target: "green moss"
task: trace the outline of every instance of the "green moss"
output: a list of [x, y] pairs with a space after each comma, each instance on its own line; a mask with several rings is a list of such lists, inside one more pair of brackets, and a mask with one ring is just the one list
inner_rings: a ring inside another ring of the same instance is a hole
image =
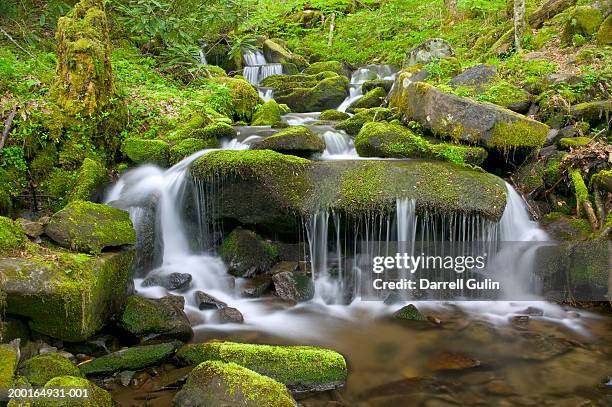
[[307, 346], [281, 346], [257, 345], [227, 342], [210, 342], [190, 345], [186, 345], [177, 352], [177, 357], [187, 364], [193, 364], [213, 360], [229, 363], [235, 363], [266, 376], [270, 377], [294, 389], [304, 389], [322, 387], [334, 388], [345, 382], [347, 374], [347, 367], [343, 356], [332, 350]]
[[246, 407], [297, 407], [297, 405], [284, 385], [268, 377], [259, 374], [234, 363], [225, 363], [218, 361], [207, 361], [200, 364], [191, 372], [186, 383], [176, 396], [174, 400], [175, 405], [184, 406], [197, 404], [208, 405], [240, 405]]
[[144, 139], [128, 138], [122, 143], [121, 150], [130, 160], [137, 164], [146, 163], [144, 162], [154, 163], [163, 166], [167, 166], [168, 164], [170, 145], [164, 141], [156, 139], [150, 140]]
[[76, 389], [87, 389], [88, 398], [67, 398], [58, 400], [41, 398], [34, 400], [33, 407], [113, 407], [114, 404], [110, 394], [105, 390], [85, 379], [80, 377], [68, 376], [56, 377], [50, 380], [45, 384], [44, 388], [49, 389], [63, 388], [67, 390]]
[[347, 76], [347, 73], [341, 62], [337, 61], [326, 61], [322, 62], [317, 62], [312, 64], [302, 72], [307, 75], [313, 75], [318, 74], [324, 72], [334, 72], [339, 75]]
[[327, 121], [338, 121], [345, 120], [350, 118], [349, 114], [344, 112], [340, 112], [334, 109], [330, 109], [322, 112], [320, 116], [320, 120]]
[[612, 15], [608, 15], [604, 21], [601, 25], [599, 30], [596, 35], [598, 44], [603, 46], [608, 45], [612, 45]]
[[229, 272], [238, 277], [250, 277], [256, 274], [261, 274], [267, 272], [278, 259], [278, 252], [275, 246], [270, 243], [265, 241], [254, 232], [240, 228], [233, 230], [227, 238], [223, 242], [221, 249], [221, 255], [224, 260], [229, 266]]
[[0, 344], [0, 389], [5, 390], [13, 385], [14, 376], [17, 366], [19, 359], [18, 355], [15, 349], [12, 345], [8, 344]]
[[95, 191], [103, 187], [109, 180], [108, 172], [104, 166], [98, 162], [88, 158], [86, 158], [83, 162], [79, 171], [75, 186], [69, 200], [90, 200]]
[[579, 6], [574, 9], [566, 20], [561, 37], [561, 41], [563, 45], [572, 45], [572, 39], [576, 34], [589, 37], [595, 34], [599, 28], [603, 20], [602, 13], [597, 8], [589, 6]]
[[29, 383], [35, 386], [43, 386], [52, 378], [60, 376], [81, 376], [79, 368], [66, 358], [56, 353], [49, 353], [47, 354], [39, 355], [25, 361], [23, 366], [22, 373], [27, 379]]
[[181, 342], [166, 343], [132, 347], [125, 349], [96, 358], [87, 363], [79, 365], [82, 374], [87, 375], [107, 374], [119, 371], [128, 370], [136, 371], [149, 366], [160, 364], [165, 360], [173, 356], [175, 352], [182, 344]]
[[364, 82], [362, 86], [362, 90], [367, 93], [374, 89], [379, 87], [384, 89], [386, 93], [390, 92], [394, 82], [393, 80], [375, 79], [377, 80], [372, 80]]
[[581, 173], [579, 169], [570, 168], [568, 171], [571, 180], [574, 187], [575, 194], [578, 206], [581, 207], [583, 203], [589, 201], [589, 196], [588, 189], [582, 177]]
[[216, 122], [218, 123], [213, 123], [201, 128], [191, 131], [191, 138], [196, 138], [204, 140], [217, 140], [225, 138], [226, 139], [232, 139], [236, 137], [236, 130], [230, 125], [226, 123], [220, 122]]
[[8, 218], [0, 216], [0, 254], [23, 249], [27, 238], [18, 225]]
[[384, 108], [374, 108], [370, 109], [360, 110], [352, 117], [342, 121], [336, 125], [336, 129], [343, 130], [350, 135], [356, 136], [359, 132], [364, 124], [368, 122], [373, 122], [389, 120], [391, 119], [393, 115], [390, 109]]
[[338, 76], [335, 72], [323, 72], [313, 75], [304, 75], [300, 74], [296, 75], [272, 75], [264, 79], [261, 83], [262, 86], [273, 88], [276, 94], [285, 95], [295, 88], [311, 88], [317, 85], [318, 83], [327, 78], [332, 78]]
[[548, 159], [545, 166], [544, 171], [543, 177], [545, 184], [548, 188], [551, 188], [557, 184], [561, 177], [561, 163], [566, 155], [567, 154], [562, 153], [558, 153]]
[[386, 97], [386, 93], [383, 87], [379, 87], [371, 90], [352, 104], [350, 107], [350, 111], [353, 112], [357, 109], [362, 108], [371, 108], [380, 107]]
[[488, 155], [487, 151], [482, 147], [458, 145], [456, 144], [440, 143], [442, 144], [432, 144], [430, 147], [433, 156], [456, 164], [466, 164], [478, 166], [484, 162]]
[[278, 126], [281, 122], [281, 115], [282, 113], [280, 107], [276, 101], [272, 99], [267, 102], [256, 110], [251, 126]]
[[560, 148], [567, 150], [587, 145], [591, 140], [589, 137], [573, 137], [569, 138], [561, 138], [558, 143]]
[[393, 316], [396, 319], [402, 320], [419, 321], [427, 321], [427, 318], [412, 304], [403, 307], [394, 313]]
[[529, 93], [523, 89], [505, 81], [498, 81], [486, 87], [485, 91], [476, 97], [477, 100], [489, 102], [508, 108], [511, 108], [522, 103], [529, 102], [530, 98]]
[[127, 212], [110, 206], [83, 201], [73, 201], [63, 209], [52, 216], [45, 232], [50, 237], [59, 244], [73, 250], [97, 253], [106, 247], [116, 247], [136, 243], [136, 235], [131, 221]]
[[170, 164], [175, 164], [185, 158], [201, 150], [215, 148], [219, 146], [219, 141], [215, 138], [205, 140], [201, 139], [192, 138], [188, 138], [180, 141], [175, 145], [171, 147], [170, 152]]
[[230, 112], [232, 117], [236, 121], [242, 120], [250, 122], [258, 106], [263, 103], [257, 91], [253, 86], [243, 79], [222, 77], [213, 79], [212, 82], [225, 86], [229, 89], [231, 102]]
[[370, 122], [364, 124], [355, 140], [355, 147], [360, 156], [365, 157], [380, 157], [397, 158], [424, 157], [428, 155], [430, 150], [429, 143], [423, 138], [415, 134], [410, 130], [404, 126], [378, 122]]
[[175, 306], [168, 298], [164, 298], [157, 300], [144, 298], [136, 295], [132, 295], [127, 298], [124, 310], [119, 322], [120, 326], [127, 332], [137, 337], [150, 338], [156, 337], [169, 338], [175, 338], [186, 341], [190, 339], [193, 334], [189, 321], [183, 311]]
[[322, 153], [325, 149], [325, 144], [323, 140], [306, 127], [302, 126], [292, 126], [273, 135], [266, 138], [255, 145], [255, 149], [262, 150], [271, 150], [287, 154], [307, 157], [312, 154], [317, 153]]
[[193, 133], [195, 131], [205, 127], [213, 122], [212, 121], [211, 118], [204, 114], [197, 113], [192, 115], [188, 119], [184, 119], [178, 122], [175, 130], [168, 134], [167, 139], [170, 140], [181, 140], [189, 138], [194, 138]]
[[275, 98], [280, 103], [284, 103], [291, 107], [292, 111], [299, 112], [306, 112], [321, 111], [337, 107], [341, 104], [348, 94], [347, 88], [348, 86], [348, 81], [347, 77], [338, 75], [334, 73], [333, 76], [324, 79], [320, 81], [313, 87], [300, 87], [290, 88], [283, 92], [275, 92]]
[[509, 122], [501, 121], [495, 125], [492, 131], [491, 137], [488, 142], [488, 145], [506, 151], [519, 147], [531, 147], [538, 148], [544, 145], [548, 131], [547, 127], [536, 122], [538, 125], [532, 125], [524, 121]]
[[308, 63], [304, 57], [300, 55], [292, 53], [286, 49], [281, 45], [271, 40], [268, 39], [263, 42], [263, 51], [267, 61], [272, 63], [289, 64], [294, 64], [298, 70], [302, 70], [308, 66]]
[[591, 183], [608, 192], [612, 192], [612, 170], [602, 170], [595, 174], [591, 178]]

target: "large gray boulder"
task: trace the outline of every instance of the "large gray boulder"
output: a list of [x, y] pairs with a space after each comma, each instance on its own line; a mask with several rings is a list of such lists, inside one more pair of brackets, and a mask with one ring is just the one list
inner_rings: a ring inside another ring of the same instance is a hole
[[421, 82], [412, 82], [407, 74], [401, 74], [396, 81], [396, 85], [390, 99], [390, 106], [397, 109], [401, 114], [404, 121], [416, 121], [437, 135], [443, 138], [450, 138], [501, 150], [508, 151], [519, 148], [539, 148], [545, 143], [549, 130], [547, 125], [493, 104], [477, 102], [470, 99], [443, 92], [431, 85]]
[[454, 50], [448, 42], [442, 39], [437, 38], [433, 38], [425, 41], [417, 46], [407, 53], [402, 67], [409, 67], [417, 65], [424, 65], [430, 63], [435, 59], [451, 57], [455, 55]]

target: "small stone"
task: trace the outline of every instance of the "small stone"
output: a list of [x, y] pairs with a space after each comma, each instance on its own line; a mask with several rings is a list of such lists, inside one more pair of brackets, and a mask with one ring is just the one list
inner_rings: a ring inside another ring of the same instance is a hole
[[211, 309], [221, 309], [227, 307], [226, 303], [221, 301], [214, 297], [201, 291], [197, 291], [195, 294], [195, 300], [200, 310]]
[[407, 305], [401, 308], [393, 314], [393, 318], [401, 320], [420, 321], [427, 321], [427, 318], [412, 304]]
[[461, 353], [447, 352], [443, 352], [431, 358], [427, 363], [427, 368], [432, 371], [459, 370], [467, 369], [477, 367], [481, 365], [480, 361], [470, 356]]
[[44, 231], [44, 226], [42, 223], [29, 220], [27, 219], [21, 218], [16, 220], [15, 224], [16, 223], [28, 237], [35, 239], [42, 235]]
[[296, 271], [293, 272], [285, 271], [276, 274], [272, 277], [276, 293], [283, 300], [296, 303], [311, 300], [314, 296], [314, 284], [310, 275], [302, 272]]
[[522, 314], [532, 316], [542, 316], [544, 315], [544, 311], [542, 309], [530, 306], [525, 309], [519, 312], [519, 314]]
[[516, 326], [522, 327], [528, 324], [530, 319], [531, 318], [527, 315], [515, 315], [517, 316], [512, 316], [510, 319], [512, 324]]
[[244, 318], [242, 314], [238, 309], [231, 307], [226, 307], [217, 311], [216, 315], [216, 319], [221, 323], [244, 323]]
[[427, 316], [427, 320], [432, 323], [436, 325], [440, 325], [442, 323], [440, 319], [436, 317], [432, 316]]
[[122, 386], [127, 387], [130, 383], [136, 372], [134, 371], [122, 371], [119, 375], [120, 382]]
[[161, 275], [149, 277], [142, 282], [143, 287], [159, 286], [163, 287], [169, 290], [184, 290], [188, 288], [192, 280], [192, 276], [187, 273], [171, 273], [167, 275]]
[[268, 275], [259, 275], [247, 280], [242, 291], [242, 295], [245, 297], [257, 298], [261, 296], [271, 287], [272, 283], [272, 278]]
[[516, 393], [514, 388], [508, 384], [504, 382], [500, 381], [493, 381], [489, 383], [485, 386], [486, 392], [492, 395], [503, 396], [508, 396], [513, 395]]

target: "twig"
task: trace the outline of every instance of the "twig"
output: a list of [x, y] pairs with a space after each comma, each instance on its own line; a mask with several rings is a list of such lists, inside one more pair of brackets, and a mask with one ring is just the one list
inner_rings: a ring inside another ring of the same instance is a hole
[[31, 57], [36, 60], [36, 57], [31, 53], [20, 45], [17, 41], [13, 39], [11, 35], [6, 32], [1, 26], [0, 28], [0, 32], [2, 32], [14, 45], [27, 54]]
[[2, 133], [2, 137], [0, 140], [0, 148], [1, 150], [4, 146], [10, 132], [12, 125], [14, 119], [16, 115], [19, 108], [19, 106], [15, 105], [9, 114], [6, 120], [5, 119], [4, 128]]

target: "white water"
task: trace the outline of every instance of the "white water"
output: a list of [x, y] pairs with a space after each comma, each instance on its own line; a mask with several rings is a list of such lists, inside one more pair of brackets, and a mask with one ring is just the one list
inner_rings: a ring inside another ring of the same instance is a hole
[[320, 158], [323, 160], [343, 160], [358, 159], [359, 157], [355, 149], [353, 140], [343, 131], [333, 130], [326, 130], [319, 135], [325, 143], [326, 147]]
[[352, 73], [349, 86], [349, 95], [341, 104], [337, 109], [338, 111], [345, 112], [354, 103], [363, 96], [363, 91], [362, 86], [365, 82], [378, 79], [389, 80], [394, 80], [397, 70], [391, 66], [387, 65], [369, 65], [358, 69]]
[[259, 49], [254, 51], [248, 51], [244, 52], [243, 57], [245, 64], [243, 71], [243, 75], [248, 82], [255, 86], [257, 86], [266, 78], [272, 75], [277, 75], [282, 74], [282, 65], [277, 63], [268, 63], [265, 58], [264, 54]]

